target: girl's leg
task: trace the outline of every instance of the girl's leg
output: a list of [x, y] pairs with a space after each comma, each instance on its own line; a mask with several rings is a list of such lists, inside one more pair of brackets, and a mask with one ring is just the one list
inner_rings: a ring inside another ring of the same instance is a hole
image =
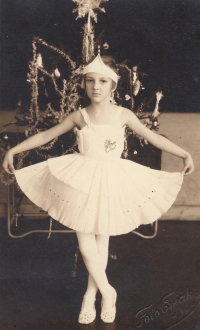
[[[108, 281], [105, 271], [105, 265], [107, 262], [105, 257], [105, 260], [103, 265], [102, 263], [102, 259], [100, 256], [97, 245], [97, 240], [100, 242], [103, 240], [100, 238], [96, 238], [94, 234], [89, 234], [78, 232], [76, 232], [79, 244], [79, 248], [83, 258], [86, 267], [93, 280], [96, 285], [96, 286], [100, 291], [105, 302], [105, 307], [111, 307], [112, 305], [111, 287]], [[105, 248], [106, 244], [102, 244], [100, 243], [100, 245]]]
[[[108, 259], [108, 250], [109, 240], [109, 236], [103, 235], [96, 235], [95, 238], [96, 238], [97, 250], [98, 250], [99, 258], [101, 259], [101, 263], [104, 268], [104, 270], [106, 270]], [[89, 273], [88, 279], [88, 283], [86, 292], [84, 296], [90, 299], [91, 300], [95, 300], [96, 295], [98, 288], [95, 282], [90, 274]]]

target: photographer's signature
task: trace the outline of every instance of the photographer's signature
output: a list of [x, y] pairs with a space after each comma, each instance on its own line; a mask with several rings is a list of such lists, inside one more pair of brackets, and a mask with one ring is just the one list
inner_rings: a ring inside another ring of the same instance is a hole
[[179, 293], [173, 291], [164, 296], [161, 301], [160, 306], [156, 307], [152, 304], [138, 311], [136, 315], [137, 323], [137, 328], [141, 328], [145, 325], [152, 323], [159, 319], [163, 318], [167, 316], [171, 323], [163, 330], [168, 330], [187, 319], [197, 308], [200, 304], [200, 294], [198, 291], [192, 292], [187, 288]]

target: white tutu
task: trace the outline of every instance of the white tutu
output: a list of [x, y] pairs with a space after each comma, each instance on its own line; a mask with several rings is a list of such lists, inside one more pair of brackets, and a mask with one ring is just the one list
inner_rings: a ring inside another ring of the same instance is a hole
[[183, 180], [183, 175], [179, 173], [171, 173], [155, 170], [120, 158], [124, 145], [124, 129], [119, 126], [119, 119], [122, 109], [119, 108], [113, 125], [94, 125], [90, 123], [87, 113], [84, 109], [81, 111], [87, 124], [83, 129], [77, 132], [79, 140], [79, 153], [52, 158], [47, 161], [18, 170], [14, 172], [18, 183], [20, 187], [30, 200], [47, 212], [53, 218], [70, 228], [81, 232], [105, 235], [117, 235], [127, 233], [141, 225], [152, 223], [168, 210], [175, 200]]

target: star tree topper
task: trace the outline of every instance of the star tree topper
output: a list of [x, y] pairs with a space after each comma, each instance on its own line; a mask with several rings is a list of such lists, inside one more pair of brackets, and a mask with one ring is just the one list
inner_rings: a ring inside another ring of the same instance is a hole
[[105, 9], [100, 7], [100, 6], [102, 2], [106, 2], [109, 0], [72, 0], [77, 4], [77, 8], [72, 11], [74, 12], [78, 11], [78, 15], [76, 19], [84, 17], [88, 14], [88, 16], [93, 18], [96, 23], [97, 21], [97, 15], [94, 11], [94, 10], [98, 10], [105, 13]]

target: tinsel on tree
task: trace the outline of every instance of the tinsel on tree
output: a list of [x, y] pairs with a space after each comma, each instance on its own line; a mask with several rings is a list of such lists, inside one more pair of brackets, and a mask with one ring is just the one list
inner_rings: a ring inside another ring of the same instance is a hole
[[[88, 100], [80, 86], [80, 76], [83, 65], [89, 61], [95, 54], [95, 43], [94, 26], [92, 20], [97, 23], [97, 15], [96, 11], [105, 12], [105, 9], [100, 7], [100, 4], [109, 0], [73, 0], [76, 4], [74, 11], [78, 13], [77, 19], [87, 16], [87, 20], [83, 27], [82, 64], [78, 63], [70, 58], [65, 52], [49, 44], [39, 37], [35, 37], [32, 42], [32, 49], [33, 55], [32, 59], [29, 63], [29, 71], [27, 75], [27, 82], [30, 86], [31, 95], [30, 106], [27, 108], [18, 104], [15, 117], [15, 121], [6, 125], [1, 133], [0, 138], [1, 164], [7, 150], [23, 140], [41, 131], [48, 129], [62, 121], [68, 114], [87, 104]], [[118, 73], [121, 78], [115, 93], [113, 103], [127, 107], [133, 111], [143, 123], [147, 127], [154, 130], [158, 130], [159, 103], [163, 95], [161, 91], [156, 91], [150, 100], [143, 100], [139, 105], [135, 106], [135, 101], [143, 87], [142, 78], [147, 75], [139, 71], [137, 66], [130, 68], [125, 64], [117, 64], [118, 69]], [[15, 156], [15, 168], [19, 169], [24, 166], [30, 165], [49, 158], [67, 154], [77, 151], [76, 129], [54, 139], [43, 146], [22, 153]], [[126, 142], [123, 157], [132, 159], [138, 154], [138, 150], [147, 144], [147, 141], [136, 135], [128, 129], [126, 131]], [[18, 134], [6, 133], [6, 127], [11, 124], [24, 127], [24, 133]], [[2, 182], [9, 184], [14, 182], [14, 176], [7, 175], [1, 167], [0, 177]], [[144, 110], [148, 109], [150, 103], [155, 105], [150, 115], [144, 114]], [[104, 50], [110, 46], [105, 42], [103, 46]]]

